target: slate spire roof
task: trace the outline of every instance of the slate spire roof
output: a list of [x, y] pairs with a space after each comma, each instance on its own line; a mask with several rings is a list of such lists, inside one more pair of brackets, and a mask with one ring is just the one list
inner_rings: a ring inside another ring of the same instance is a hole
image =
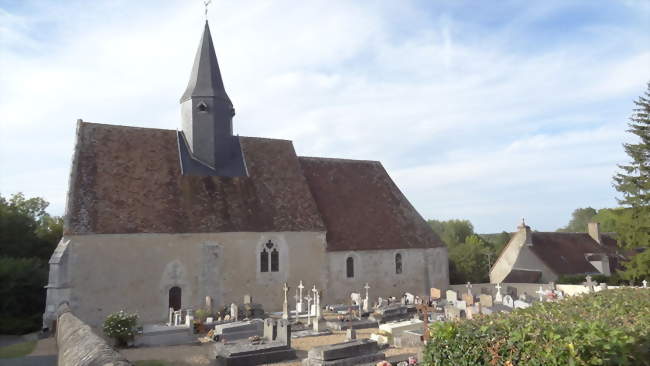
[[225, 90], [209, 27], [207, 20], [206, 21], [203, 34], [195, 58], [189, 82], [187, 87], [180, 100], [181, 103], [193, 97], [215, 97], [224, 101], [232, 107], [232, 104]]

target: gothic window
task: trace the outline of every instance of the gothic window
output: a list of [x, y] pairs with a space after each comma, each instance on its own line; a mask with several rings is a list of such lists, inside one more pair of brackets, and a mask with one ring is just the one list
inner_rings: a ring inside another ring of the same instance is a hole
[[181, 309], [181, 288], [176, 286], [173, 287], [169, 289], [169, 308], [173, 308], [175, 311]]
[[269, 272], [269, 261], [270, 263], [270, 272], [279, 272], [279, 251], [273, 242], [269, 240], [264, 246], [260, 254], [260, 260], [261, 272]]
[[399, 253], [398, 252], [395, 256], [395, 273], [397, 274], [401, 274], [402, 272], [402, 255]]
[[260, 271], [263, 272], [268, 272], [269, 268], [268, 257], [268, 253], [266, 249], [263, 249], [261, 253], [260, 254], [260, 267], [261, 265]]
[[271, 252], [271, 272], [278, 272], [279, 268], [279, 254], [276, 248], [272, 248], [274, 249]]
[[352, 257], [348, 257], [346, 261], [346, 272], [347, 278], [353, 278], [354, 276], [354, 261]]

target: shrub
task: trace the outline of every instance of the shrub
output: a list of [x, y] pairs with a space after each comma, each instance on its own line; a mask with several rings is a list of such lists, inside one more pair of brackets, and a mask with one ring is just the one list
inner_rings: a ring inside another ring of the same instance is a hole
[[498, 314], [477, 317], [473, 320], [435, 323], [431, 325], [431, 339], [425, 350], [424, 362], [428, 365], [643, 365], [650, 365], [650, 290], [628, 288], [609, 290], [569, 298], [562, 301], [537, 303], [526, 309], [519, 309], [509, 314]]
[[104, 320], [103, 329], [104, 333], [115, 340], [118, 346], [126, 346], [129, 340], [132, 340], [136, 332], [136, 330], [138, 315], [125, 312], [121, 310], [121, 311], [111, 314]]
[[40, 329], [42, 324], [42, 315], [45, 304], [45, 291], [44, 287], [47, 282], [47, 263], [37, 258], [13, 258], [0, 256], [0, 315], [0, 334], [23, 334]]

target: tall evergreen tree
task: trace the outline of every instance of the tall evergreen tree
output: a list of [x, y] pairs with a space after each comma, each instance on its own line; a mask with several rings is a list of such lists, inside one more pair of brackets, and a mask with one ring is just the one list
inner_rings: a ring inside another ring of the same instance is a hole
[[618, 230], [621, 238], [627, 245], [637, 247], [642, 246], [647, 247], [650, 243], [650, 82], [648, 88], [644, 94], [635, 102], [636, 106], [630, 119], [628, 132], [636, 135], [640, 140], [636, 143], [627, 143], [623, 145], [626, 152], [632, 160], [628, 165], [619, 165], [621, 171], [613, 177], [614, 181], [613, 186], [623, 195], [619, 203], [632, 209], [626, 211], [629, 216]]

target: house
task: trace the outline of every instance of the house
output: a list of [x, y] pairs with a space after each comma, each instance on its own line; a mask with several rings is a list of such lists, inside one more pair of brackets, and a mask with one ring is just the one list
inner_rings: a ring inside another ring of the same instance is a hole
[[618, 248], [616, 239], [610, 234], [600, 232], [599, 223], [588, 223], [588, 233], [538, 232], [533, 231], [523, 220], [521, 224], [517, 227], [518, 231], [512, 234], [511, 238], [502, 251], [490, 271], [490, 283], [544, 283], [555, 281], [562, 275], [575, 275], [602, 274], [608, 276], [618, 268], [621, 259], [625, 259]]
[[233, 135], [235, 110], [223, 83], [207, 21], [187, 87], [181, 99], [181, 131], [78, 122], [66, 205], [64, 235], [51, 258], [44, 323], [46, 327], [55, 317], [56, 308], [65, 301], [79, 318], [92, 325], [100, 325], [107, 315], [118, 310], [137, 312], [142, 323], [163, 322], [172, 308], [201, 308], [208, 296], [216, 307], [239, 302], [248, 294], [270, 311], [282, 309], [284, 283], [294, 287], [301, 281], [309, 288], [319, 289], [323, 303], [348, 303], [350, 292], [359, 292], [367, 282], [373, 294], [398, 297], [404, 292], [426, 294], [430, 287], [445, 288], [448, 284], [447, 248], [393, 182], [380, 162], [297, 156], [291, 141]]

